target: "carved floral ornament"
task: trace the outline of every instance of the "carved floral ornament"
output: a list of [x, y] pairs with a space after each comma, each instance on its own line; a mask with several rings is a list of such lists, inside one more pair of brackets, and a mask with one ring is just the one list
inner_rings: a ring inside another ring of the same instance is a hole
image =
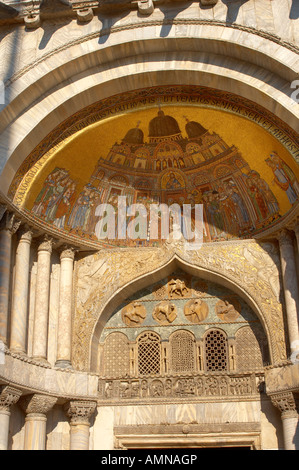
[[[279, 257], [274, 244], [268, 243], [259, 244], [253, 241], [244, 242], [220, 243], [214, 246], [205, 245], [198, 251], [184, 251], [184, 246], [179, 243], [169, 243], [160, 248], [143, 251], [134, 249], [102, 251], [76, 262], [76, 283], [73, 344], [73, 361], [74, 367], [80, 370], [89, 370], [91, 358], [90, 349], [94, 331], [100, 319], [102, 326], [108, 318], [109, 302], [113, 301], [116, 292], [120, 292], [122, 288], [149, 276], [149, 285], [152, 281], [153, 274], [172, 263], [198, 270], [198, 277], [214, 277], [215, 282], [224, 282], [237, 289], [255, 308], [268, 336], [272, 362], [277, 363], [286, 359], [286, 350], [282, 308], [279, 298], [280, 291], [279, 272]], [[225, 305], [219, 305], [219, 315], [235, 315], [234, 311], [226, 312]], [[188, 306], [187, 314], [195, 316], [198, 306]], [[141, 304], [135, 306], [141, 319], [144, 314]]]

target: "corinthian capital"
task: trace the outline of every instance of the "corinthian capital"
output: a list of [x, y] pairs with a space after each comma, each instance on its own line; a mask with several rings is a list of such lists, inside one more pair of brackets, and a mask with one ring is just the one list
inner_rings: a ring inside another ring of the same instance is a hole
[[1, 386], [0, 389], [0, 409], [5, 409], [9, 410], [10, 406], [14, 404], [18, 401], [22, 394], [23, 393], [19, 390], [13, 387], [9, 386]]
[[69, 259], [74, 260], [75, 255], [76, 251], [75, 248], [68, 246], [66, 246], [66, 245], [62, 247], [60, 253], [60, 260], [68, 258]]
[[51, 238], [47, 235], [45, 235], [40, 241], [38, 248], [38, 251], [46, 251], [50, 253], [52, 252], [53, 243], [53, 239]]
[[89, 421], [92, 415], [95, 411], [97, 404], [97, 402], [76, 400], [71, 400], [65, 407], [65, 411], [67, 415], [71, 420], [71, 424], [88, 424], [89, 426]]

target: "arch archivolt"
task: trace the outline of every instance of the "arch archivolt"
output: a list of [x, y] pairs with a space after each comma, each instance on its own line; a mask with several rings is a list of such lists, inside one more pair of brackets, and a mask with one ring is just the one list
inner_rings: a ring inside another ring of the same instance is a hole
[[169, 275], [178, 267], [188, 273], [219, 284], [230, 289], [242, 297], [257, 315], [263, 326], [268, 340], [271, 362], [278, 363], [286, 358], [286, 349], [282, 306], [280, 302], [279, 273], [279, 256], [273, 243], [258, 243], [252, 240], [247, 241], [211, 244], [204, 244], [200, 250], [185, 250], [181, 243], [166, 243], [162, 248], [139, 250], [134, 249], [112, 250], [108, 252], [100, 251], [77, 262], [76, 271], [75, 307], [73, 322], [73, 364], [76, 369], [96, 371], [98, 344], [101, 333], [106, 323], [117, 306], [131, 294]]
[[[289, 84], [298, 76], [298, 60], [296, 52], [285, 48], [286, 61], [282, 61], [281, 47], [268, 35], [263, 35], [253, 30], [239, 30], [236, 43], [236, 31], [232, 28], [214, 24], [201, 24], [199, 29], [185, 19], [185, 23], [174, 25], [165, 39], [157, 34], [163, 23], [146, 24], [142, 29], [138, 23], [119, 26], [99, 48], [99, 32], [63, 45], [55, 50], [48, 50], [31, 64], [15, 73], [7, 83], [6, 95], [10, 102], [1, 113], [1, 140], [2, 160], [1, 190], [6, 194], [15, 172], [30, 153], [44, 138], [65, 120], [91, 104], [114, 95], [146, 87], [181, 84], [206, 86], [227, 92], [234, 91], [241, 97], [258, 103], [295, 130], [297, 125], [298, 112], [291, 97], [292, 89]], [[179, 27], [182, 35], [175, 35]]]

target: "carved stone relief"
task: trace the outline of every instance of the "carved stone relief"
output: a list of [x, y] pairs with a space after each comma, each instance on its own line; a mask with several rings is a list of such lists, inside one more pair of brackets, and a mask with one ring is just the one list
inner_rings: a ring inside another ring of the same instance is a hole
[[[74, 329], [73, 336], [73, 365], [80, 370], [89, 370], [89, 353], [93, 330], [99, 319], [106, 304], [120, 288], [167, 265], [171, 260], [176, 259], [180, 263], [200, 269], [201, 274], [205, 272], [225, 279], [233, 285], [237, 286], [255, 304], [269, 337], [270, 351], [273, 363], [278, 363], [286, 358], [286, 354], [282, 305], [279, 301], [279, 257], [274, 244], [269, 243], [259, 244], [253, 241], [218, 243], [212, 246], [208, 244], [202, 246], [200, 250], [186, 250], [183, 243], [169, 241], [161, 248], [143, 250], [133, 249], [102, 251], [81, 260], [76, 264]], [[187, 297], [188, 289], [188, 283], [179, 284], [174, 277], [168, 288], [168, 301]], [[200, 298], [206, 280], [199, 279], [199, 283], [193, 291], [199, 293], [195, 296]], [[161, 286], [154, 292], [157, 300], [164, 298], [165, 286]], [[232, 306], [226, 305], [231, 315], [235, 316], [238, 310], [237, 306], [229, 302]], [[193, 306], [192, 314], [189, 306], [186, 310], [190, 320], [193, 316], [197, 316], [196, 312], [199, 307]], [[225, 315], [225, 305], [222, 309], [220, 315]], [[200, 314], [204, 316], [204, 307]], [[140, 315], [142, 309], [138, 306]]]

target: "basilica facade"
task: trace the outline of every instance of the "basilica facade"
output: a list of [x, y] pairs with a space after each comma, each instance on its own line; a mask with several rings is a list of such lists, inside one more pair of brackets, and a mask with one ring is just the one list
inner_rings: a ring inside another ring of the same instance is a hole
[[299, 392], [299, 80], [299, 7], [296, 0], [204, 0], [189, 2], [174, 0], [109, 1], [71, 0], [4, 0], [0, 2], [0, 364], [0, 450], [59, 450], [214, 449], [299, 450], [298, 400]]

